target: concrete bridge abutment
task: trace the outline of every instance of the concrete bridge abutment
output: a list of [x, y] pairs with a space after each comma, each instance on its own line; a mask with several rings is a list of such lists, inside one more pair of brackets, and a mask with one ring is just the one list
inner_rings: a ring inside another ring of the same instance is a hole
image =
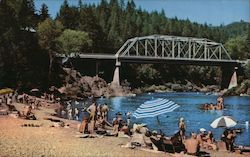
[[222, 67], [221, 65], [222, 74], [221, 85], [221, 89], [229, 89], [233, 87], [237, 86], [237, 76], [236, 72], [238, 68], [239, 67], [235, 67], [233, 64], [233, 66], [231, 65], [223, 65]]
[[120, 70], [121, 62], [117, 59], [116, 58], [115, 68], [113, 78], [112, 85], [116, 86], [120, 86]]

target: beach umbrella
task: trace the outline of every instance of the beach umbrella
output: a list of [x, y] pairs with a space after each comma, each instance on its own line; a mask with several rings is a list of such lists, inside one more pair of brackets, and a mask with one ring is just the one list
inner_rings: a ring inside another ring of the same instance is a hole
[[0, 95], [2, 95], [12, 93], [15, 91], [9, 88], [3, 88], [5, 89], [0, 89]]
[[137, 118], [154, 117], [165, 113], [174, 111], [175, 109], [179, 107], [179, 105], [174, 102], [167, 99], [162, 98], [158, 98], [153, 100], [147, 101], [140, 105], [139, 107], [133, 114], [134, 117]]
[[33, 89], [31, 89], [30, 92], [38, 92], [40, 90], [36, 88]]
[[228, 116], [222, 116], [218, 118], [213, 121], [210, 125], [211, 127], [216, 128], [221, 127], [225, 127], [230, 128], [228, 127], [233, 127], [237, 124], [236, 119], [235, 121], [232, 117]]

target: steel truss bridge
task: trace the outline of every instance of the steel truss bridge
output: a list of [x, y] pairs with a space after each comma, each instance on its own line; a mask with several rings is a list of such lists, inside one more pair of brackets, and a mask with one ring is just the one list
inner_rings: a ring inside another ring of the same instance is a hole
[[160, 35], [151, 35], [149, 36], [139, 37], [135, 37], [127, 40], [123, 45], [117, 52], [116, 54], [96, 54], [72, 53], [68, 56], [57, 54], [57, 57], [61, 57], [80, 58], [84, 59], [107, 60], [112, 60], [116, 61], [116, 67], [114, 75], [113, 82], [119, 84], [119, 68], [122, 62], [143, 63], [167, 63], [180, 64], [203, 65], [235, 65], [241, 62], [236, 60], [232, 60], [230, 56], [227, 51], [222, 44], [205, 38], [183, 37], [178, 36]]
[[[73, 53], [68, 56], [72, 58], [77, 57], [89, 59], [100, 59], [109, 60], [109, 59], [113, 60], [115, 59], [122, 62], [127, 62], [131, 61], [132, 62], [141, 61], [145, 60], [145, 62], [155, 61], [160, 60], [160, 61], [175, 60], [185, 61], [200, 62], [204, 61], [215, 62], [228, 62], [232, 63], [237, 61], [232, 60], [230, 56], [222, 44], [205, 38], [181, 37], [177, 36], [159, 35], [150, 35], [152, 36], [138, 37], [128, 39], [118, 51], [116, 54], [81, 54]], [[61, 54], [57, 54], [58, 57], [67, 57]]]

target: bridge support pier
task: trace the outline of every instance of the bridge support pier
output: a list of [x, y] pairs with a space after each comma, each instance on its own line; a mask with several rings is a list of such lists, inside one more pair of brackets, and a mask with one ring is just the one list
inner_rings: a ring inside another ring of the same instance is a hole
[[223, 66], [221, 67], [222, 73], [221, 88], [222, 89], [229, 89], [233, 87], [237, 86], [237, 78], [236, 71], [237, 67], [233, 66], [232, 66], [226, 65], [228, 66]]
[[96, 60], [95, 67], [95, 73], [97, 77], [99, 74], [99, 64], [101, 64], [97, 61]]
[[114, 74], [113, 77], [112, 85], [116, 86], [120, 86], [120, 84], [119, 71], [121, 64], [120, 60], [119, 62], [118, 59], [116, 59], [115, 68]]

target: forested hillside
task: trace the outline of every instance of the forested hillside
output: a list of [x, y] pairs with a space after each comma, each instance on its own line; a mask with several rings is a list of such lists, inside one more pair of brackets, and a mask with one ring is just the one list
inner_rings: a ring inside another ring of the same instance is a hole
[[[137, 7], [133, 1], [129, 1], [125, 4], [124, 0], [101, 0], [99, 5], [88, 5], [80, 0], [78, 5], [72, 6], [65, 0], [60, 9], [55, 19], [51, 18], [48, 13], [48, 8], [44, 3], [37, 12], [35, 9], [33, 0], [0, 0], [0, 17], [1, 21], [0, 26], [0, 87], [46, 87], [52, 84], [58, 83], [59, 76], [57, 67], [61, 65], [55, 66], [54, 57], [54, 53], [64, 53], [68, 54], [72, 52], [83, 53], [115, 53], [128, 38], [155, 34], [159, 34], [205, 38], [218, 42], [222, 42], [226, 47], [232, 58], [243, 60], [249, 58], [249, 45], [250, 38], [249, 23], [241, 21], [225, 26], [214, 27], [207, 24], [200, 24], [176, 18], [169, 18], [163, 11], [150, 13]], [[134, 78], [135, 74], [138, 79], [143, 81], [136, 83], [138, 86], [155, 83], [157, 79], [158, 84], [164, 83], [168, 81], [175, 81], [188, 79], [199, 84], [200, 83], [217, 84], [219, 72], [218, 68], [186, 66], [175, 67], [152, 65], [129, 65], [127, 68], [132, 70], [125, 70], [129, 72], [127, 80], [132, 81], [129, 77]], [[182, 78], [185, 74], [186, 78]], [[194, 80], [192, 76], [196, 76]]]

